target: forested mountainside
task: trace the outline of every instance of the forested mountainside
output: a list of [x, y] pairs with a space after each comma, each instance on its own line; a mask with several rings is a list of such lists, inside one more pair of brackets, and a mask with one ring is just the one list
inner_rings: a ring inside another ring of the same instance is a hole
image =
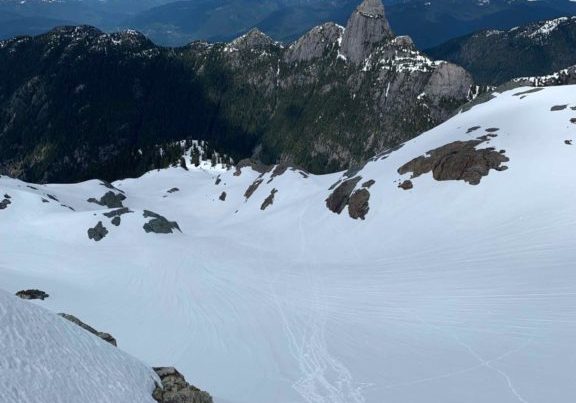
[[346, 28], [330, 23], [317, 27], [289, 46], [282, 46], [256, 29], [229, 43], [196, 42], [181, 48], [160, 48], [133, 30], [110, 35], [86, 26], [59, 28], [37, 37], [20, 37], [0, 43], [0, 155], [0, 172], [32, 181], [75, 181], [95, 177], [114, 179], [141, 174], [149, 169], [167, 165], [170, 156], [156, 147], [186, 139], [208, 140], [210, 144], [237, 160], [252, 156], [265, 162], [288, 161], [316, 173], [331, 172], [353, 166], [385, 148], [393, 147], [440, 123], [469, 98], [472, 79], [464, 69], [449, 63], [432, 61], [417, 50], [409, 37], [395, 37], [389, 26], [380, 0], [365, 0], [351, 16]]

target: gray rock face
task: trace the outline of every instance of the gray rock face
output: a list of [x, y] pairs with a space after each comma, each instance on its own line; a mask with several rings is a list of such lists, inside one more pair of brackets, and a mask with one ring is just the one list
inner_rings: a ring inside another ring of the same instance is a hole
[[158, 367], [153, 369], [161, 379], [162, 385], [157, 387], [153, 393], [153, 397], [157, 402], [164, 403], [212, 403], [213, 401], [211, 396], [207, 393], [189, 384], [185, 379], [183, 375], [178, 372], [174, 367]]
[[315, 27], [291, 45], [284, 56], [285, 61], [289, 63], [305, 61], [310, 61], [321, 57], [327, 54], [333, 49], [338, 47], [338, 40], [343, 34], [343, 28], [333, 23], [328, 23]]
[[83, 322], [76, 317], [75, 316], [63, 313], [59, 313], [58, 315], [77, 325], [107, 342], [117, 347], [116, 339], [108, 333], [98, 331]]
[[381, 0], [364, 0], [352, 15], [348, 21], [342, 40], [341, 51], [347, 58], [351, 62], [357, 64], [363, 61], [374, 49], [374, 45], [386, 39], [393, 39], [394, 35], [385, 16], [385, 11]]
[[101, 240], [108, 234], [108, 230], [104, 227], [101, 221], [94, 227], [87, 230], [89, 239], [91, 239], [97, 242]]
[[177, 222], [167, 220], [166, 218], [156, 213], [146, 210], [144, 210], [143, 216], [146, 218], [153, 218], [145, 224], [144, 224], [143, 228], [146, 233], [169, 234], [174, 232], [174, 230], [181, 231]]

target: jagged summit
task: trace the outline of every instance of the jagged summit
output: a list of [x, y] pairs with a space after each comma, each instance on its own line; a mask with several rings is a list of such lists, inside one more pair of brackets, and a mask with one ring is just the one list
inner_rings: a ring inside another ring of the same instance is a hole
[[380, 0], [366, 0], [357, 7], [357, 12], [367, 17], [372, 18], [385, 18], [385, 10], [383, 4]]
[[249, 32], [237, 38], [230, 43], [233, 47], [240, 50], [249, 49], [256, 49], [266, 47], [271, 45], [275, 43], [273, 39], [261, 31], [257, 28], [252, 28]]
[[352, 15], [348, 21], [344, 34], [342, 42], [342, 54], [346, 56], [348, 60], [357, 64], [363, 61], [371, 52], [374, 48], [374, 45], [383, 40], [395, 37], [385, 16], [384, 6], [380, 0], [364, 0]]

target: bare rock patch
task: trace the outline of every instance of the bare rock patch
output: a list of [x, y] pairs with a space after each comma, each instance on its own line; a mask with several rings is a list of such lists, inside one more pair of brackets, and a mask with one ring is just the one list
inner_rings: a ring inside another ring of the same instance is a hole
[[112, 191], [109, 191], [103, 196], [98, 200], [94, 198], [90, 198], [86, 201], [110, 208], [119, 208], [124, 207], [122, 202], [126, 199], [125, 195], [121, 193], [117, 194]]
[[143, 228], [146, 233], [167, 234], [173, 233], [175, 229], [181, 232], [178, 224], [174, 221], [170, 221], [163, 216], [148, 210], [144, 210], [143, 214], [144, 218], [151, 218], [151, 220], [144, 224]]
[[278, 192], [277, 189], [273, 188], [269, 196], [265, 199], [261, 206], [261, 210], [264, 210], [269, 206], [273, 204], [275, 194]]
[[361, 179], [362, 177], [358, 176], [351, 179], [346, 180], [339, 184], [329, 196], [326, 200], [326, 205], [329, 210], [337, 214], [340, 214], [348, 204], [353, 190]]
[[24, 290], [18, 291], [15, 295], [22, 299], [29, 300], [44, 300], [49, 297], [49, 294], [41, 290], [35, 289], [27, 289], [29, 290]]
[[411, 180], [406, 180], [404, 181], [398, 185], [398, 187], [404, 190], [409, 190], [413, 188], [413, 184]]
[[564, 110], [569, 106], [567, 105], [556, 105], [551, 107], [550, 111], [560, 111]]
[[487, 140], [481, 139], [466, 141], [456, 141], [430, 151], [426, 155], [415, 158], [398, 169], [398, 173], [402, 175], [408, 173], [412, 173], [411, 179], [415, 178], [425, 173], [432, 172], [434, 179], [439, 181], [454, 180], [462, 180], [472, 185], [476, 185], [480, 183], [482, 177], [488, 175], [490, 170], [502, 171], [507, 169], [507, 166], [501, 164], [509, 161], [508, 157], [492, 148], [480, 149], [475, 148]]
[[244, 194], [245, 199], [249, 199], [254, 193], [258, 188], [263, 181], [263, 180], [259, 178], [260, 179], [256, 179], [247, 189]]
[[93, 240], [97, 242], [102, 240], [108, 233], [108, 231], [106, 227], [105, 228], [100, 220], [97, 225], [93, 228], [89, 228], [87, 232], [88, 234], [88, 238]]
[[224, 201], [226, 200], [227, 194], [224, 190], [219, 197], [219, 200]]
[[113, 345], [113, 346], [117, 346], [117, 342], [115, 338], [108, 333], [98, 331], [83, 322], [76, 317], [75, 316], [63, 313], [59, 313], [58, 315], [67, 320], [79, 326], [85, 330], [95, 335], [105, 341]]
[[370, 194], [367, 189], [363, 188], [355, 191], [350, 197], [348, 204], [348, 209], [350, 217], [354, 219], [360, 219], [364, 220], [366, 215], [369, 210], [369, 204]]

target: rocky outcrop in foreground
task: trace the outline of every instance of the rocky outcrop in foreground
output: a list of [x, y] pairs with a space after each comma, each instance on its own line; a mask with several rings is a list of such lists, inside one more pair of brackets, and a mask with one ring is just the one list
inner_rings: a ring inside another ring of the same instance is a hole
[[157, 387], [153, 393], [153, 397], [157, 402], [164, 403], [212, 403], [213, 401], [211, 395], [189, 384], [185, 379], [183, 375], [178, 372], [174, 367], [159, 367], [154, 369], [163, 384]]

